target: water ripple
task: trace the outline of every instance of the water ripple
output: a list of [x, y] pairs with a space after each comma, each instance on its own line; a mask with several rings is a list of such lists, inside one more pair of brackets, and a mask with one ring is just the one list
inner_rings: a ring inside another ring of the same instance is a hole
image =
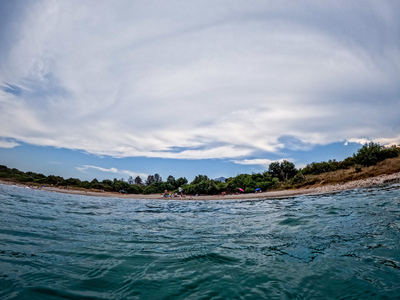
[[252, 201], [221, 200], [211, 201], [163, 201], [104, 198], [60, 194], [0, 185], [0, 299], [252, 299], [396, 299], [400, 293], [400, 184], [395, 184], [323, 195], [303, 196], [284, 199], [264, 199]]

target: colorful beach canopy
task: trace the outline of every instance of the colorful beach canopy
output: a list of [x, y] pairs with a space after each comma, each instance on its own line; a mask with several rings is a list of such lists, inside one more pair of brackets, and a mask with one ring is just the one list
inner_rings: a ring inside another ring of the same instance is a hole
[[243, 192], [245, 191], [241, 188], [238, 188], [238, 190]]
[[256, 188], [255, 191], [261, 190], [261, 188]]

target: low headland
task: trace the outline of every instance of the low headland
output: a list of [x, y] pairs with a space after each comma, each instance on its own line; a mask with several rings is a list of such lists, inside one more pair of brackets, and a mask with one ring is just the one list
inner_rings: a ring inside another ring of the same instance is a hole
[[[314, 163], [307, 166], [308, 171], [300, 170], [291, 179], [282, 181], [274, 180], [274, 184], [265, 191], [260, 192], [244, 193], [238, 193], [237, 190], [229, 192], [215, 193], [214, 195], [206, 194], [187, 194], [182, 198], [178, 192], [177, 197], [165, 198], [162, 193], [152, 193], [148, 194], [138, 193], [123, 193], [114, 191], [73, 186], [63, 186], [51, 184], [45, 184], [38, 182], [24, 182], [2, 175], [0, 179], [0, 184], [9, 184], [54, 192], [105, 197], [113, 197], [137, 199], [190, 200], [208, 200], [241, 199], [278, 198], [283, 198], [301, 195], [331, 193], [344, 190], [362, 188], [376, 185], [389, 184], [400, 182], [400, 158], [398, 154], [395, 158], [387, 158], [369, 165], [363, 165], [355, 164], [351, 167], [341, 168], [331, 171], [318, 173], [315, 169], [325, 170], [321, 166], [338, 166], [344, 162]], [[252, 177], [252, 175], [242, 174], [230, 180], [236, 179], [240, 176], [244, 175]], [[396, 153], [400, 148], [396, 146]], [[367, 144], [365, 147], [370, 148]]]

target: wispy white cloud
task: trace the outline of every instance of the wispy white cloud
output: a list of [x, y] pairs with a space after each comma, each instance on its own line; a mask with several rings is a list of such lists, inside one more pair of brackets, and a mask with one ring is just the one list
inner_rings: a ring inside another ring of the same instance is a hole
[[19, 146], [19, 144], [17, 142], [13, 141], [4, 140], [0, 140], [0, 148], [10, 148], [8, 149], [13, 148]]
[[345, 142], [344, 145], [348, 145], [348, 143], [357, 143], [362, 145], [367, 144], [371, 142], [380, 143], [381, 145], [388, 146], [399, 145], [400, 137], [400, 135], [393, 135], [393, 137], [389, 138], [379, 138], [370, 140], [370, 139], [359, 138], [357, 139], [350, 139]]
[[359, 1], [289, 2], [278, 3], [259, 1], [250, 2], [179, 1], [138, 3], [129, 1], [107, 2], [87, 1], [83, 3], [74, 1], [56, 2], [43, 0], [29, 3], [12, 18], [4, 18], [11, 26], [0, 26], [0, 35], [5, 43], [0, 49], [0, 136], [32, 144], [85, 150], [90, 153], [117, 157], [138, 156], [184, 159], [229, 158], [239, 162], [258, 153], [278, 153], [286, 148], [303, 149], [339, 141], [366, 140], [399, 143], [400, 79], [400, 51], [398, 41], [400, 22], [396, 12], [400, 7], [397, 3], [386, 1], [368, 1], [361, 7]]
[[[257, 165], [267, 167], [273, 162], [277, 162], [277, 161], [281, 162], [286, 159], [273, 160], [269, 159], [244, 159], [242, 160], [232, 160], [233, 163], [244, 165]], [[293, 159], [287, 159], [285, 160], [293, 161]]]
[[115, 174], [131, 176], [134, 178], [138, 176], [143, 177], [141, 178], [145, 178], [149, 175], [142, 173], [138, 173], [127, 170], [120, 170], [116, 168], [113, 167], [109, 168], [104, 168], [96, 166], [88, 165], [82, 165], [84, 166], [77, 167], [75, 168], [81, 172], [86, 173], [86, 171], [92, 169], [97, 170], [103, 172]]
[[353, 139], [355, 138], [351, 139], [348, 140], [343, 144], [348, 145], [348, 143], [354, 143], [363, 144], [361, 145], [368, 143], [372, 141], [367, 139], [361, 138]]

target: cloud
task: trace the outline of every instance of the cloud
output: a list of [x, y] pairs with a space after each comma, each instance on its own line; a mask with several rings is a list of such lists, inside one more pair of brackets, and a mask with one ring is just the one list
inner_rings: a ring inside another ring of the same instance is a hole
[[6, 148], [10, 149], [18, 146], [20, 145], [18, 143], [14, 141], [4, 140], [0, 140], [0, 148]]
[[383, 145], [390, 146], [394, 145], [398, 145], [400, 139], [400, 135], [396, 136], [391, 137], [393, 138], [382, 138], [371, 140], [361, 138], [357, 139], [350, 139], [345, 142], [344, 145], [348, 145], [348, 143], [357, 143], [362, 145], [367, 144], [371, 142], [379, 143]]
[[344, 145], [348, 145], [348, 143], [357, 143], [362, 145], [368, 143], [372, 141], [366, 139], [360, 138], [357, 139], [350, 139], [346, 141]]
[[272, 162], [276, 162], [277, 161], [281, 162], [284, 160], [293, 161], [293, 159], [281, 159], [277, 160], [265, 159], [246, 159], [242, 160], [232, 160], [233, 163], [244, 165], [258, 165], [268, 167]]
[[90, 153], [120, 157], [139, 156], [181, 159], [230, 158], [239, 161], [257, 154], [280, 153], [284, 148], [303, 149], [335, 142], [363, 139], [400, 144], [398, 112], [400, 108], [400, 51], [398, 41], [400, 22], [396, 13], [400, 7], [393, 1], [368, 1], [360, 7], [359, 1], [290, 2], [279, 3], [256, 1], [244, 4], [238, 1], [216, 3], [212, 1], [181, 1], [134, 3], [130, 1], [106, 2], [69, 2], [35, 1], [13, 9], [13, 18], [3, 18], [0, 34], [5, 43], [0, 49], [0, 136], [31, 144], [83, 150]]
[[138, 176], [143, 177], [141, 178], [145, 178], [149, 175], [142, 173], [136, 173], [131, 171], [125, 170], [120, 170], [116, 168], [112, 167], [113, 168], [104, 168], [96, 166], [88, 165], [84, 165], [80, 167], [77, 167], [75, 168], [81, 172], [86, 173], [87, 170], [92, 169], [97, 170], [103, 172], [117, 174], [131, 176], [134, 178]]

